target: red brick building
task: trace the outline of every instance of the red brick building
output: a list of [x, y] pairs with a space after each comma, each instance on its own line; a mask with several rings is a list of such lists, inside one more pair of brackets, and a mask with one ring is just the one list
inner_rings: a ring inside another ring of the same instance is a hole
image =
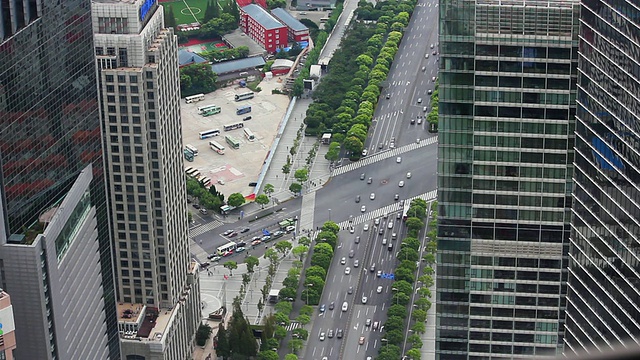
[[288, 31], [288, 36], [291, 41], [300, 42], [308, 41], [309, 37], [309, 29], [303, 24], [295, 18], [284, 9], [280, 8], [276, 8], [271, 11], [272, 15], [287, 27]]
[[240, 25], [243, 31], [251, 38], [260, 44], [270, 53], [275, 53], [277, 48], [286, 48], [288, 45], [288, 28], [280, 22], [263, 8], [255, 4], [250, 4], [241, 8], [241, 18]]

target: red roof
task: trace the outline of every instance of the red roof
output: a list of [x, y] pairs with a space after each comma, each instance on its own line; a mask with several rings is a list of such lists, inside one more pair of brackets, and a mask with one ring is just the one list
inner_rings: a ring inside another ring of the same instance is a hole
[[241, 8], [250, 4], [254, 3], [264, 8], [264, 9], [268, 9], [266, 2], [266, 0], [236, 0], [237, 3], [240, 8]]

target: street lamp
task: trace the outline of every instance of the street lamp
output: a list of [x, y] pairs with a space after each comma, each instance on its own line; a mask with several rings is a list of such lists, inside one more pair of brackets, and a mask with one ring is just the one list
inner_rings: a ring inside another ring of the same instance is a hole
[[305, 287], [307, 287], [307, 295], [306, 304], [309, 305], [309, 287], [311, 287], [314, 285], [312, 284], [305, 284]]
[[398, 305], [398, 298], [397, 293], [398, 289], [396, 288], [391, 288], [391, 289], [395, 294], [396, 292], [396, 305]]

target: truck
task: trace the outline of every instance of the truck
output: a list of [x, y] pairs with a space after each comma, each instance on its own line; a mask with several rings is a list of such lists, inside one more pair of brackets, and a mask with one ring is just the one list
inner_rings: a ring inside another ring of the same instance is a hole
[[268, 302], [271, 303], [276, 303], [278, 302], [280, 289], [271, 289], [268, 296]]
[[287, 227], [290, 226], [294, 225], [295, 221], [293, 218], [288, 218], [279, 222], [278, 224], [281, 230], [286, 230]]

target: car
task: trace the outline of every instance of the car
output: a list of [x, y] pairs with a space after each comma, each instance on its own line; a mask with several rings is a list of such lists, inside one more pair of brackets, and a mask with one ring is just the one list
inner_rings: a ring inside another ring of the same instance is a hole
[[390, 150], [391, 149], [394, 149], [395, 147], [395, 142], [392, 140], [389, 145]]
[[210, 263], [209, 262], [205, 262], [201, 264], [200, 263], [200, 267], [203, 269], [204, 269], [210, 266]]
[[325, 339], [325, 333], [323, 332], [321, 332], [319, 336], [319, 340], [322, 341], [326, 340]]
[[392, 229], [394, 224], [394, 223], [393, 221], [389, 221], [388, 225], [388, 229]]
[[375, 198], [375, 193], [371, 193], [370, 196], [370, 200], [374, 200]]
[[382, 235], [384, 232], [384, 227], [380, 227], [378, 233], [380, 235]]
[[429, 54], [427, 54], [429, 53], [425, 54], [425, 58], [428, 59], [429, 58]]
[[267, 242], [271, 241], [272, 237], [268, 235], [264, 236], [261, 239], [262, 242]]
[[362, 152], [362, 156], [367, 156], [368, 152], [368, 151], [367, 149], [363, 149]]
[[329, 338], [333, 338], [334, 334], [333, 330], [331, 328], [329, 331], [328, 329], [327, 336]]
[[383, 288], [382, 286], [378, 286], [376, 290], [376, 291], [378, 294], [382, 293]]
[[256, 246], [261, 244], [262, 242], [262, 240], [260, 239], [256, 239], [258, 240], [253, 240], [251, 243], [252, 246]]
[[344, 303], [343, 301], [342, 308], [342, 312], [346, 312], [348, 309], [349, 305], [347, 301], [345, 301]]
[[329, 305], [329, 310], [333, 310], [335, 307], [335, 302], [331, 302]]
[[431, 95], [433, 91], [430, 89], [428, 91], [429, 96], [430, 95]]
[[208, 214], [208, 212], [206, 208], [200, 208], [199, 211], [201, 214], [206, 215]]
[[432, 50], [434, 48], [434, 44], [431, 44], [430, 47]]
[[351, 270], [350, 267], [346, 267], [344, 273], [346, 274], [344, 275], [349, 275]]
[[410, 121], [410, 122], [412, 125], [415, 124], [415, 119], [411, 118]]
[[405, 183], [403, 182], [405, 181], [400, 181], [398, 184], [399, 187], [403, 187]]
[[393, 232], [392, 235], [392, 240], [396, 240], [397, 238], [397, 233]]
[[376, 274], [377, 277], [381, 277], [382, 275], [382, 271], [380, 270], [378, 270]]
[[375, 264], [372, 264], [370, 267], [370, 272], [374, 272], [375, 270]]
[[383, 149], [384, 145], [382, 142], [378, 144], [378, 149]]
[[372, 182], [372, 177], [369, 177], [367, 180], [367, 184], [371, 184]]
[[359, 345], [363, 345], [365, 342], [365, 338], [364, 336], [360, 336], [359, 339], [358, 343]]
[[380, 223], [380, 219], [378, 218], [377, 217], [374, 221], [374, 225], [379, 225]]
[[368, 231], [369, 229], [369, 224], [367, 223], [365, 223], [363, 227], [363, 231]]
[[[418, 125], [422, 124], [422, 118], [418, 118], [418, 122], [417, 120]], [[419, 141], [418, 142], [419, 144]]]
[[401, 219], [402, 215], [401, 213], [397, 213], [396, 216], [397, 219]]
[[386, 95], [386, 99], [390, 99], [391, 95], [392, 94], [388, 93]]
[[246, 242], [242, 241], [240, 242], [239, 242], [235, 245], [238, 247], [246, 247], [247, 243], [246, 245]]
[[230, 230], [226, 230], [223, 234], [225, 236], [227, 236], [234, 232], [234, 230], [228, 229]]
[[235, 231], [232, 232], [232, 233], [227, 236], [231, 238], [238, 236], [237, 235], [239, 234]]
[[399, 199], [399, 194], [395, 194], [394, 196], [394, 200], [398, 201]]
[[366, 318], [365, 326], [371, 326], [372, 322], [372, 321], [369, 317], [367, 320]]
[[387, 219], [389, 214], [388, 213], [384, 213], [383, 218], [386, 219]]
[[431, 81], [432, 79], [432, 82], [434, 82], [436, 81], [436, 77], [434, 77], [436, 76], [432, 77]]
[[372, 326], [373, 331], [374, 330], [377, 330], [379, 327], [379, 322], [377, 321], [375, 321]]
[[246, 248], [244, 247], [237, 247], [236, 249], [236, 253], [238, 253], [246, 251]]
[[432, 53], [434, 56], [437, 55], [437, 50], [434, 50]]
[[232, 250], [228, 250], [230, 251], [227, 251], [223, 253], [223, 257], [227, 257], [233, 254], [235, 252]]
[[400, 205], [403, 206], [405, 202], [404, 198], [403, 200], [400, 201]]
[[360, 236], [357, 236], [354, 240], [355, 243], [358, 244], [360, 243]]
[[422, 103], [422, 98], [418, 98], [417, 102], [418, 104]]
[[366, 304], [368, 300], [369, 299], [365, 296], [363, 296], [361, 300], [362, 304]]
[[250, 228], [245, 228], [241, 230], [241, 233], [245, 233], [250, 231]]
[[351, 286], [349, 287], [347, 292], [349, 293], [347, 294], [352, 294], [354, 289], [353, 290], [353, 286]]
[[353, 249], [351, 249], [348, 256], [350, 257], [348, 258], [353, 258], [355, 254], [355, 250]]
[[426, 67], [424, 65], [421, 69], [422, 72], [425, 72], [426, 71]]
[[360, 178], [360, 180], [364, 180], [365, 178], [365, 173], [361, 173]]
[[383, 238], [382, 243], [382, 245], [386, 245], [387, 243], [387, 238]]
[[356, 259], [356, 261], [355, 259], [353, 265], [355, 268], [359, 267], [359, 260]]
[[221, 258], [220, 256], [216, 255], [215, 255], [209, 259], [212, 260], [210, 261], [216, 262], [220, 260]]
[[307, 12], [302, 11], [298, 14], [303, 15], [307, 15]]
[[361, 199], [360, 195], [356, 195], [355, 200], [356, 203], [359, 203]]
[[336, 332], [336, 336], [338, 339], [343, 338], [343, 331], [342, 329], [338, 329]]
[[195, 202], [192, 206], [196, 209], [200, 209], [200, 205], [196, 203]]
[[324, 312], [325, 312], [326, 308], [325, 304], [321, 304], [319, 310], [321, 313]]
[[340, 265], [345, 265], [346, 263], [346, 257], [342, 257], [340, 263], [342, 264]]
[[402, 162], [402, 158], [401, 157], [397, 157], [396, 159], [396, 163], [401, 163]]
[[353, 234], [355, 233], [355, 229], [352, 225], [349, 229], [349, 231], [352, 235]]
[[392, 251], [393, 249], [393, 243], [389, 243], [388, 246], [388, 251]]
[[[324, 360], [328, 360], [328, 357], [325, 356], [321, 359]], [[295, 334], [294, 333], [294, 335], [295, 335]]]
[[248, 117], [245, 117], [241, 120], [245, 121], [253, 119], [252, 118], [252, 116], [246, 116]]
[[364, 205], [362, 206], [361, 207], [361, 212], [364, 212], [362, 213], [366, 212], [366, 206]]
[[286, 228], [286, 232], [289, 233], [295, 231], [295, 226], [289, 225], [291, 226], [287, 226]]
[[285, 232], [281, 231], [277, 231], [272, 234], [272, 235], [274, 239], [279, 238], [283, 236], [284, 236]]

